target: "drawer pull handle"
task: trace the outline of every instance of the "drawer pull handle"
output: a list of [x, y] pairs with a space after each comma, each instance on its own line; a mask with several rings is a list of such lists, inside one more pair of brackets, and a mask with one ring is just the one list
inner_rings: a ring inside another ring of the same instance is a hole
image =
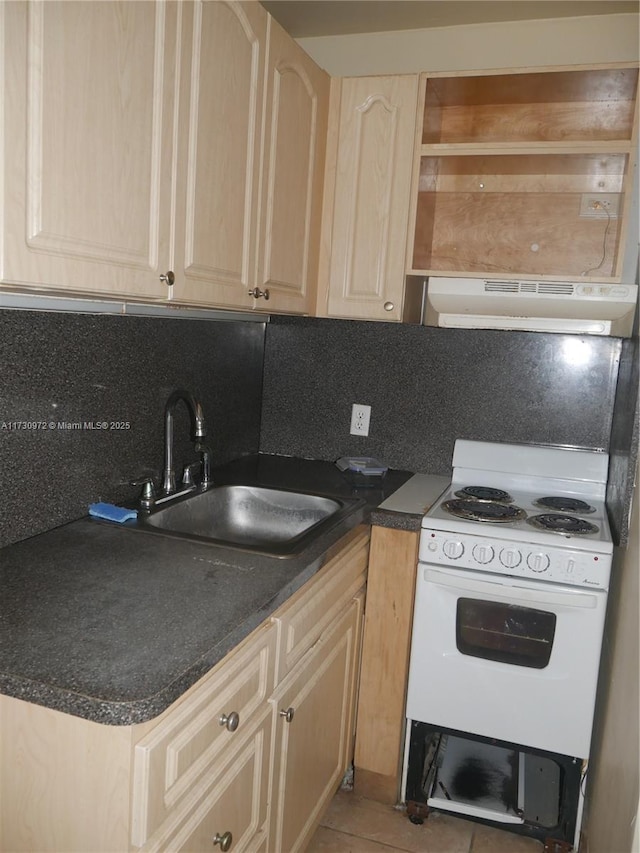
[[217, 832], [212, 841], [214, 846], [219, 845], [222, 851], [228, 851], [231, 846], [233, 838], [231, 832], [228, 831], [221, 835]]
[[292, 721], [295, 712], [293, 707], [289, 707], [288, 709], [279, 711], [279, 715], [284, 718], [287, 723], [289, 723]]
[[239, 725], [240, 719], [239, 714], [235, 711], [227, 715], [223, 713], [219, 719], [219, 725], [226, 727], [228, 731], [232, 732], [236, 731]]
[[392, 311], [394, 308], [394, 303], [388, 301], [384, 303], [384, 310], [388, 312]]

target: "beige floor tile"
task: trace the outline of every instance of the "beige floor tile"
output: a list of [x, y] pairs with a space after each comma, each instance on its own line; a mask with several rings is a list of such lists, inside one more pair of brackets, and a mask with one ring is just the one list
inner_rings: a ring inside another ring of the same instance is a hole
[[477, 824], [475, 828], [471, 848], [471, 853], [542, 853], [544, 845], [540, 841], [513, 833], [500, 830], [488, 826]]
[[376, 842], [320, 826], [316, 832], [307, 848], [305, 853], [392, 853], [397, 849]]
[[468, 853], [474, 828], [469, 822], [434, 812], [422, 825], [411, 824], [404, 811], [358, 797], [351, 792], [339, 792], [334, 798], [322, 823], [325, 827], [409, 853]]

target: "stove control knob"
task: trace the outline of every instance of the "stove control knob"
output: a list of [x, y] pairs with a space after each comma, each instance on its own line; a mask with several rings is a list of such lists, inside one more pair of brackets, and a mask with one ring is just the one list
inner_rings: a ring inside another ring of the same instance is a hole
[[501, 564], [507, 568], [515, 568], [522, 562], [522, 554], [516, 549], [502, 549], [499, 556]]
[[451, 559], [458, 559], [464, 554], [464, 546], [461, 541], [451, 540], [447, 540], [443, 546], [443, 552], [445, 556]]
[[527, 566], [533, 571], [537, 573], [543, 573], [549, 568], [550, 562], [549, 556], [543, 552], [532, 552], [527, 557]]
[[489, 545], [475, 545], [472, 552], [473, 557], [477, 563], [485, 565], [491, 562], [495, 553], [493, 548]]

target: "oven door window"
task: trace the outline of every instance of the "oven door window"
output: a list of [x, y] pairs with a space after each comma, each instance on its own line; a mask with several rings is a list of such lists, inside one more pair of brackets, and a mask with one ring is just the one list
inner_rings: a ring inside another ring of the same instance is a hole
[[540, 669], [548, 665], [550, 658], [556, 626], [556, 615], [550, 612], [504, 603], [468, 598], [459, 598], [457, 603], [456, 636], [457, 648], [463, 654], [503, 663]]

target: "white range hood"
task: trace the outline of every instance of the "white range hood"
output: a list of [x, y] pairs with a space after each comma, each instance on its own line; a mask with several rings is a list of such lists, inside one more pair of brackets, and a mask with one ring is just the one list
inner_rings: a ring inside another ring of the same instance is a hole
[[444, 277], [430, 277], [427, 282], [425, 325], [451, 328], [502, 329], [565, 333], [608, 335], [626, 337], [631, 336], [638, 293], [638, 285], [587, 281], [569, 282], [479, 279]]

